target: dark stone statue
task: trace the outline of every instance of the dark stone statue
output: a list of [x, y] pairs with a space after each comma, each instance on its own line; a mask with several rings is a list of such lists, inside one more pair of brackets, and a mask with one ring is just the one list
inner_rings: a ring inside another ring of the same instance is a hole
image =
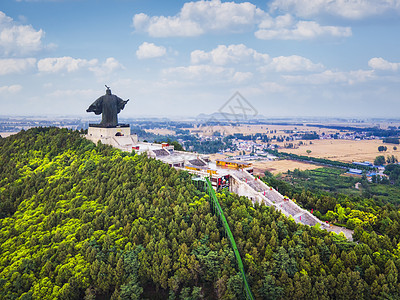
[[92, 104], [89, 107], [86, 111], [89, 112], [93, 112], [97, 115], [102, 114], [102, 119], [101, 123], [96, 126], [109, 128], [110, 127], [116, 127], [118, 124], [118, 119], [117, 114], [122, 110], [123, 110], [126, 104], [129, 100], [123, 100], [115, 95], [112, 95], [110, 88], [106, 86], [107, 90], [106, 89], [106, 94], [100, 97]]

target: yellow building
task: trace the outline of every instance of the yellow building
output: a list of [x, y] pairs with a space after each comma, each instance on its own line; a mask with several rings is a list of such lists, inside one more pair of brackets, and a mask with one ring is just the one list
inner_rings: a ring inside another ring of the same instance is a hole
[[201, 166], [187, 165], [184, 167], [189, 170], [202, 171], [206, 172], [211, 175], [216, 174], [217, 174], [217, 171], [215, 170], [210, 169], [206, 167]]
[[251, 163], [247, 163], [243, 162], [234, 161], [219, 159], [220, 160], [216, 160], [216, 165], [222, 167], [232, 168], [237, 169], [243, 169], [251, 167]]

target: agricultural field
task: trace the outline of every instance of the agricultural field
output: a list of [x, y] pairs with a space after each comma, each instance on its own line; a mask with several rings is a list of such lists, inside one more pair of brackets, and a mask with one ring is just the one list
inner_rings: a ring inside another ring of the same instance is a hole
[[328, 125], [340, 126], [344, 127], [348, 126], [356, 128], [378, 127], [382, 129], [386, 129], [390, 126], [400, 126], [400, 123], [359, 123], [361, 124], [353, 123], [326, 123], [322, 122], [317, 124], [313, 123], [304, 123], [304, 125], [283, 125], [261, 124], [243, 124], [236, 126], [226, 126], [207, 124], [203, 126], [196, 125], [191, 128], [185, 128], [192, 133], [196, 133], [205, 136], [213, 135], [214, 132], [219, 132], [224, 135], [228, 135], [237, 133], [247, 135], [259, 133], [265, 133], [273, 131], [273, 135], [277, 135], [285, 137], [289, 136], [288, 131], [307, 133], [308, 132], [315, 132], [320, 135], [324, 134], [333, 134], [341, 132], [338, 129], [322, 128], [313, 125], [323, 124]]
[[265, 171], [269, 171], [273, 174], [285, 173], [289, 170], [292, 171], [298, 169], [302, 171], [307, 170], [311, 170], [316, 169], [321, 167], [315, 164], [311, 164], [298, 161], [290, 160], [275, 160], [273, 161], [252, 161], [252, 165], [254, 166], [254, 173], [258, 175], [263, 175]]
[[[185, 128], [192, 133], [201, 135], [206, 136], [210, 136], [217, 132], [221, 133], [223, 135], [228, 135], [237, 133], [245, 135], [250, 135], [258, 133], [267, 133], [267, 131], [271, 137], [275, 135], [284, 137], [289, 136], [288, 131], [301, 132], [316, 132], [319, 134], [325, 133], [326, 134], [334, 134], [340, 131], [333, 129], [320, 128], [311, 126], [282, 125], [248, 125], [245, 124], [237, 126], [223, 126], [217, 125], [211, 126], [203, 126], [191, 128]], [[273, 131], [273, 133], [270, 133], [269, 132]]]
[[[254, 169], [254, 174], [259, 175], [263, 175], [265, 171], [268, 171], [275, 175], [281, 173], [286, 173], [288, 170], [293, 171], [296, 169], [303, 171], [306, 170], [310, 170], [322, 167], [316, 164], [312, 164], [304, 162], [292, 160], [250, 160], [249, 162], [253, 165]], [[229, 157], [240, 154], [240, 151], [236, 151], [228, 154], [222, 154], [218, 153], [209, 155], [209, 157], [213, 162], [217, 159], [229, 159]]]
[[18, 132], [0, 132], [0, 136], [4, 138], [17, 133]]
[[[318, 127], [318, 124], [290, 125], [279, 125], [261, 124], [255, 125], [244, 124], [236, 126], [196, 126], [187, 129], [193, 134], [198, 134], [201, 136], [210, 136], [218, 133], [224, 136], [235, 134], [241, 134], [245, 136], [259, 134], [263, 134], [263, 141], [254, 139], [252, 141], [254, 145], [262, 143], [275, 144], [280, 147], [279, 151], [291, 153], [299, 155], [308, 155], [312, 157], [320, 158], [350, 163], [354, 161], [368, 161], [373, 162], [377, 155], [389, 156], [393, 155], [399, 158], [399, 150], [394, 150], [393, 147], [400, 148], [394, 144], [383, 143], [381, 138], [363, 139], [357, 138], [358, 134], [352, 131]], [[358, 124], [346, 123], [341, 124], [325, 124], [323, 125], [341, 126], [345, 128], [370, 128], [374, 127], [386, 129], [390, 126], [396, 126], [399, 124], [389, 123], [384, 124], [366, 123]], [[381, 152], [377, 151], [379, 146], [387, 146], [387, 151]], [[334, 135], [340, 136], [338, 139], [323, 138]], [[309, 135], [303, 140], [296, 140], [304, 135]], [[367, 138], [369, 135], [361, 134], [361, 137]], [[321, 138], [319, 139], [313, 139], [314, 135]], [[267, 136], [270, 140], [265, 140]]]
[[[373, 162], [376, 156], [381, 155], [385, 156], [390, 155], [400, 158], [400, 149], [393, 150], [394, 144], [385, 144], [380, 140], [332, 140], [313, 140], [311, 145], [309, 141], [303, 141], [306, 145], [301, 145], [297, 148], [293, 149], [282, 149], [283, 152], [292, 153], [299, 155], [307, 155], [307, 150], [311, 150], [309, 156], [322, 158], [350, 163], [354, 161], [368, 161]], [[381, 152], [378, 151], [378, 147], [383, 145], [387, 147], [387, 151]], [[282, 145], [285, 143], [277, 143]]]

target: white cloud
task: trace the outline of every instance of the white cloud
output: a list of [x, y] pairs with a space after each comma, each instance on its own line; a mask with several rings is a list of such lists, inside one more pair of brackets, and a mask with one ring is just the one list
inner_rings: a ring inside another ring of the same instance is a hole
[[354, 84], [367, 81], [375, 78], [374, 70], [361, 70], [351, 71], [347, 72], [339, 71], [326, 70], [326, 71], [319, 73], [309, 75], [305, 76], [293, 75], [289, 75], [281, 76], [289, 82], [294, 83], [306, 84], [319, 85], [333, 83], [340, 83], [353, 85]]
[[263, 89], [261, 90], [266, 91], [272, 93], [278, 93], [283, 92], [287, 89], [285, 87], [275, 82], [263, 82], [260, 84]]
[[157, 46], [153, 43], [149, 43], [145, 42], [139, 46], [137, 52], [136, 50], [136, 54], [139, 59], [143, 59], [161, 57], [165, 55], [166, 51], [165, 47], [159, 46]]
[[118, 62], [119, 61], [112, 57], [110, 57], [106, 59], [106, 60], [102, 65], [102, 66], [105, 70], [109, 72], [113, 72], [119, 69], [123, 69], [124, 68], [122, 64]]
[[70, 57], [58, 57], [56, 58], [45, 58], [38, 61], [38, 68], [40, 72], [49, 73], [66, 72], [72, 72], [77, 71], [82, 68], [94, 66], [98, 63], [97, 59], [88, 60], [84, 59], [77, 59]]
[[[137, 14], [133, 17], [133, 25], [137, 32], [145, 32], [154, 37], [161, 37], [180, 36], [185, 37], [202, 35], [208, 32], [244, 32], [254, 30], [258, 25], [258, 31], [255, 32], [255, 36], [260, 39], [267, 39], [299, 40], [314, 39], [320, 37], [348, 37], [352, 35], [351, 27], [331, 26], [321, 25], [314, 21], [300, 20], [293, 18], [290, 14], [280, 15], [275, 18], [253, 4], [248, 2], [239, 3], [229, 2], [222, 3], [218, 0], [205, 1], [201, 1], [185, 3], [180, 12], [174, 16], [155, 16], [151, 17], [143, 13]], [[277, 4], [273, 7], [278, 8]]]
[[191, 64], [208, 64], [222, 66], [237, 64], [242, 67], [257, 67], [257, 69], [263, 72], [271, 70], [278, 72], [312, 71], [320, 71], [324, 69], [323, 65], [319, 63], [317, 64], [308, 59], [301, 56], [294, 55], [290, 56], [282, 56], [271, 58], [268, 54], [259, 52], [242, 44], [234, 45], [225, 46], [227, 45], [220, 45], [208, 52], [201, 50], [196, 50], [191, 53]]
[[255, 50], [248, 47], [242, 44], [236, 45], [220, 45], [216, 48], [208, 52], [200, 50], [196, 50], [191, 53], [191, 63], [196, 64], [210, 62], [217, 65], [225, 65], [231, 63], [240, 63], [253, 62], [255, 61], [263, 63], [267, 62], [269, 59], [269, 55], [260, 53]]
[[314, 39], [320, 37], [348, 37], [352, 35], [351, 27], [329, 26], [323, 26], [313, 21], [296, 21], [291, 15], [287, 14], [286, 15], [280, 16], [274, 19], [268, 18], [263, 21], [259, 26], [259, 30], [255, 32], [255, 36], [260, 39], [269, 40], [273, 39], [292, 40], [303, 40]]
[[218, 76], [224, 76], [228, 73], [232, 74], [232, 70], [229, 70], [223, 67], [218, 66], [204, 65], [191, 65], [193, 66], [181, 67], [169, 68], [162, 71], [163, 75], [177, 75], [182, 77], [186, 79], [202, 79]]
[[22, 86], [20, 85], [12, 85], [8, 86], [0, 86], [0, 93], [15, 93], [19, 92], [22, 88]]
[[134, 16], [133, 19], [133, 25], [137, 31], [142, 31], [147, 32], [150, 36], [155, 37], [185, 36], [195, 36], [203, 34], [204, 30], [196, 23], [190, 20], [183, 20], [178, 17], [163, 17], [165, 16], [150, 17], [142, 13]]
[[56, 90], [48, 94], [48, 96], [53, 97], [58, 99], [61, 98], [66, 97], [71, 98], [71, 97], [90, 98], [88, 99], [96, 97], [98, 95], [98, 91], [97, 91], [90, 89], [81, 90], [83, 89], [77, 89], [75, 90]]
[[124, 67], [119, 61], [112, 57], [108, 57], [105, 62], [100, 65], [97, 64], [97, 60], [95, 59], [94, 59], [89, 62], [96, 62], [93, 64], [94, 65], [89, 67], [89, 70], [95, 73], [96, 77], [97, 76], [103, 77], [116, 71], [120, 69], [124, 69]]
[[336, 16], [348, 19], [362, 19], [371, 16], [381, 15], [385, 13], [400, 12], [400, 0], [275, 0], [270, 4], [271, 10], [285, 11], [294, 13], [295, 15], [306, 18], [325, 14]]
[[379, 70], [385, 70], [396, 71], [400, 69], [400, 63], [394, 63], [387, 61], [384, 59], [380, 57], [378, 58], [376, 57], [369, 60], [368, 64], [372, 69]]
[[233, 76], [233, 80], [238, 83], [241, 83], [247, 81], [253, 77], [253, 73], [249, 72], [235, 72], [235, 74]]
[[97, 78], [103, 79], [117, 70], [124, 69], [123, 65], [116, 60], [115, 58], [111, 57], [107, 58], [103, 63], [99, 63], [98, 59], [91, 59], [91, 60], [68, 57], [59, 57], [55, 58], [46, 58], [39, 60], [37, 64], [39, 72], [44, 73], [61, 73], [65, 72], [69, 73], [76, 72], [84, 70], [88, 70], [94, 73]]
[[185, 81], [189, 80], [190, 82], [195, 84], [199, 82], [208, 82], [211, 84], [218, 82], [219, 83], [228, 83], [241, 84], [247, 82], [255, 75], [251, 72], [247, 72], [237, 71], [233, 68], [229, 68], [220, 66], [212, 65], [191, 65], [189, 66], [184, 66], [172, 68], [165, 69], [161, 72], [164, 78], [168, 78], [169, 82], [171, 82], [174, 80]]
[[265, 69], [271, 69], [278, 72], [285, 72], [306, 71], [321, 71], [324, 67], [321, 63], [315, 64], [310, 60], [301, 56], [293, 55], [291, 56], [281, 56], [273, 58], [270, 64]]
[[185, 3], [179, 13], [174, 16], [156, 16], [150, 17], [145, 14], [136, 14], [133, 18], [133, 25], [138, 32], [147, 32], [150, 36], [157, 37], [180, 36], [197, 36], [211, 31], [224, 32], [241, 32], [247, 28], [251, 28], [258, 23], [260, 18], [264, 17], [266, 13], [251, 3], [247, 2], [240, 3], [228, 2], [223, 3], [219, 0], [190, 2]]
[[44, 34], [43, 30], [36, 30], [30, 25], [19, 25], [11, 18], [6, 15], [0, 10], [0, 55], [7, 56], [15, 56], [26, 55], [34, 53], [42, 49], [43, 48], [42, 41]]
[[191, 52], [191, 62], [194, 64], [199, 64], [205, 62], [209, 62], [212, 58], [210, 52], [206, 52], [202, 50], [195, 50]]
[[196, 85], [200, 82], [206, 82], [211, 85], [216, 83], [241, 84], [248, 82], [253, 78], [254, 74], [251, 72], [247, 72], [237, 71], [233, 68], [229, 68], [220, 66], [212, 65], [192, 65], [188, 66], [184, 66], [165, 69], [162, 71], [162, 75], [164, 78], [168, 78], [169, 85], [172, 81], [175, 85], [187, 81], [192, 85]]
[[34, 58], [27, 58], [25, 59], [0, 59], [0, 75], [3, 75], [15, 73], [21, 73], [29, 70], [34, 68], [36, 64], [36, 59]]

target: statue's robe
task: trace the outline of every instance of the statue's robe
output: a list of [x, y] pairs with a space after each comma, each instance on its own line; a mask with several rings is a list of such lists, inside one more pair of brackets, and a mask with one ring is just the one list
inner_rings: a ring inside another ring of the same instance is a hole
[[102, 120], [100, 125], [104, 127], [114, 127], [118, 125], [118, 119], [117, 114], [124, 108], [127, 101], [125, 101], [115, 95], [109, 95], [107, 94], [100, 97], [92, 104], [91, 104], [87, 110], [87, 112], [93, 112], [97, 115], [102, 114]]

